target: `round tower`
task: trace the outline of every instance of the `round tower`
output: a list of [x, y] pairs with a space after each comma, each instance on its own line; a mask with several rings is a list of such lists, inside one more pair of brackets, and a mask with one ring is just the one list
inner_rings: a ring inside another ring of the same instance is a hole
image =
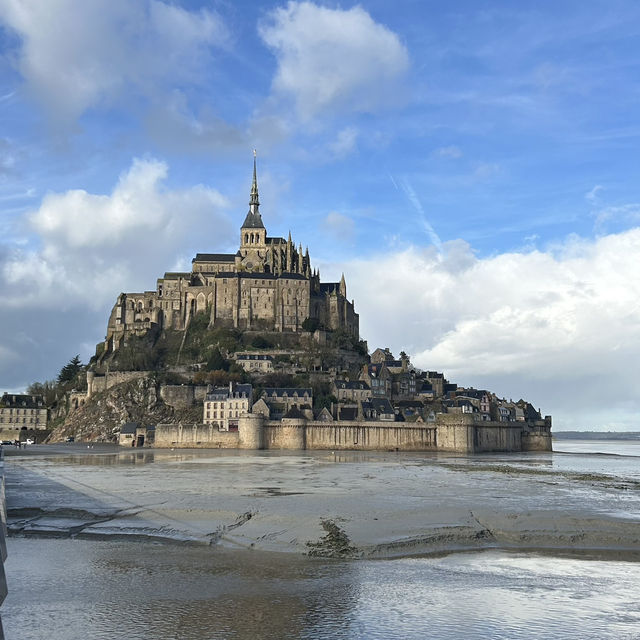
[[306, 419], [302, 417], [289, 418], [285, 417], [281, 421], [281, 449], [302, 450], [306, 450]]
[[249, 449], [256, 450], [264, 448], [264, 416], [260, 414], [245, 413], [240, 416], [238, 423], [238, 448], [243, 449]]

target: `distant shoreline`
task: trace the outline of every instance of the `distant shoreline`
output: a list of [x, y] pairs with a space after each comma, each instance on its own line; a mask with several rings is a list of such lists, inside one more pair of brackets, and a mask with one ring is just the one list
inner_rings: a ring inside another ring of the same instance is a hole
[[609, 431], [605, 432], [589, 431], [553, 431], [552, 434], [553, 439], [563, 440], [566, 439], [591, 440], [640, 440], [640, 432], [627, 432]]

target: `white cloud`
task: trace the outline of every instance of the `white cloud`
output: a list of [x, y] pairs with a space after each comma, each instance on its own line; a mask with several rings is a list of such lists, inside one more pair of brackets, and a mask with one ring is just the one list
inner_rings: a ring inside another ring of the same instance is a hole
[[329, 143], [328, 147], [333, 156], [339, 158], [346, 156], [356, 149], [358, 132], [354, 127], [347, 127], [339, 131], [335, 139]]
[[612, 205], [601, 208], [592, 212], [595, 219], [595, 230], [599, 233], [605, 233], [607, 225], [617, 223], [623, 223], [627, 225], [632, 225], [637, 224], [640, 219], [640, 203], [629, 203], [622, 205]]
[[71, 122], [90, 108], [108, 104], [124, 94], [129, 101], [133, 95], [154, 96], [166, 85], [181, 80], [195, 81], [208, 60], [208, 50], [214, 46], [225, 46], [228, 41], [227, 31], [218, 15], [208, 9], [192, 12], [158, 0], [143, 0], [137, 3], [126, 0], [95, 0], [79, 2], [72, 0], [0, 0], [0, 20], [18, 34], [22, 41], [18, 56], [18, 67], [30, 90], [46, 107], [50, 115], [59, 122]]
[[455, 159], [459, 159], [463, 154], [459, 147], [452, 145], [450, 146], [440, 147], [434, 151], [434, 154], [444, 158]]
[[350, 218], [337, 212], [330, 212], [323, 221], [322, 226], [326, 232], [335, 239], [343, 242], [351, 240], [355, 233], [355, 222]]
[[39, 208], [28, 216], [29, 225], [37, 235], [41, 246], [36, 250], [12, 247], [0, 261], [0, 290], [7, 307], [71, 308], [88, 306], [98, 308], [111, 302], [119, 292], [141, 287], [147, 289], [155, 287], [155, 280], [186, 246], [194, 246], [198, 240], [211, 234], [208, 246], [224, 246], [231, 238], [230, 223], [221, 211], [227, 202], [217, 191], [200, 185], [185, 190], [169, 190], [164, 185], [168, 170], [165, 164], [153, 159], [136, 159], [128, 171], [121, 175], [110, 195], [90, 194], [83, 190], [74, 190], [45, 196]]
[[590, 191], [585, 194], [585, 198], [592, 204], [596, 203], [598, 200], [598, 193], [605, 188], [601, 185], [595, 185]]
[[366, 11], [358, 6], [348, 10], [325, 8], [310, 2], [289, 2], [285, 8], [274, 9], [258, 28], [263, 41], [276, 53], [278, 68], [272, 85], [276, 94], [289, 96], [294, 99], [299, 116], [305, 120], [331, 109], [352, 109], [360, 111], [370, 111], [390, 102], [397, 93], [394, 89], [409, 67], [409, 57], [406, 49], [396, 34], [383, 25], [376, 23]]
[[433, 247], [424, 251], [413, 247], [399, 252], [337, 266], [347, 274], [350, 296], [355, 297], [362, 324], [361, 328], [371, 347], [390, 345], [396, 350], [405, 349], [418, 367], [443, 370], [453, 382], [488, 387], [499, 394], [516, 397], [526, 396], [545, 411], [554, 413], [557, 426], [595, 428], [608, 424], [631, 425], [640, 411], [637, 389], [640, 384], [640, 370], [636, 364], [640, 359], [640, 272], [637, 268], [637, 257], [640, 253], [640, 228], [590, 241], [574, 238], [545, 252], [508, 253], [479, 260], [465, 242], [444, 243], [441, 255]]

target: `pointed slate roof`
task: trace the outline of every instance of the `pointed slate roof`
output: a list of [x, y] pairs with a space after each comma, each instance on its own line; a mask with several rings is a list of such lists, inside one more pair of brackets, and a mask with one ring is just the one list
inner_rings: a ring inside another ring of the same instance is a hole
[[254, 149], [254, 155], [253, 178], [250, 199], [250, 207], [244, 222], [241, 228], [264, 228], [264, 227], [259, 210], [259, 199], [257, 182], [256, 159], [256, 154]]

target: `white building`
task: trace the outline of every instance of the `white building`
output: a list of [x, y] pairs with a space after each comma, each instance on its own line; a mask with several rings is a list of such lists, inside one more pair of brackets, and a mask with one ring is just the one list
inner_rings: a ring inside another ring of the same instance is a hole
[[238, 384], [234, 382], [230, 382], [228, 387], [217, 387], [207, 394], [203, 410], [203, 423], [217, 426], [220, 431], [235, 431], [238, 427], [238, 420], [243, 412], [249, 412], [252, 407], [252, 384]]

